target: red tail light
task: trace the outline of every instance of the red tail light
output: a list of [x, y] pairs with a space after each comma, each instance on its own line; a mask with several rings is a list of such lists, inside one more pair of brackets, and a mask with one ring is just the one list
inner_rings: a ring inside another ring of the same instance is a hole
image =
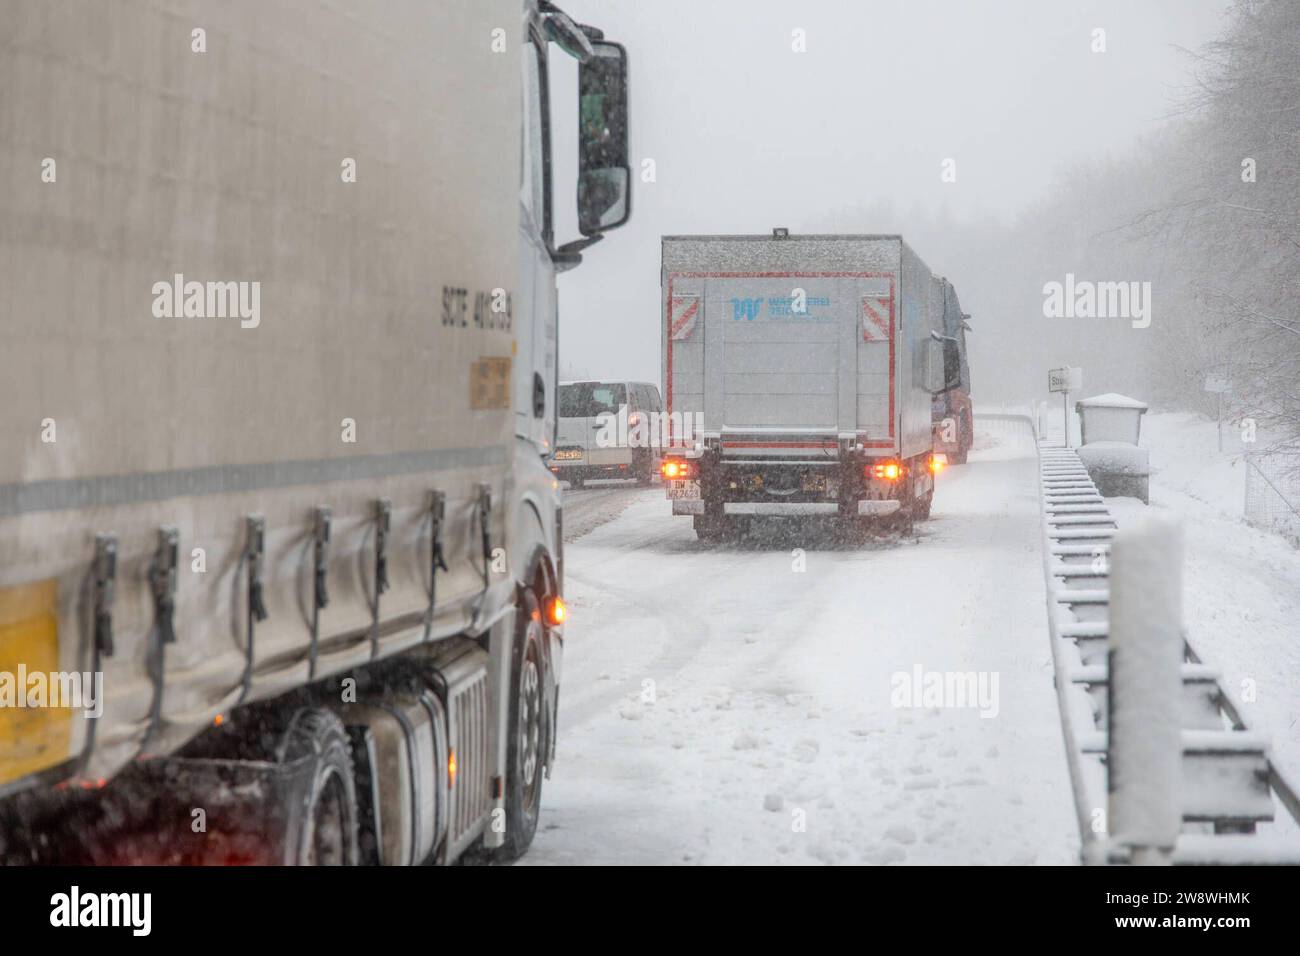
[[878, 480], [895, 481], [899, 480], [904, 474], [904, 467], [897, 461], [889, 460], [867, 465], [864, 470], [865, 477]]
[[682, 459], [669, 458], [664, 460], [661, 465], [661, 476], [667, 480], [682, 480], [696, 477], [696, 471], [694, 462]]

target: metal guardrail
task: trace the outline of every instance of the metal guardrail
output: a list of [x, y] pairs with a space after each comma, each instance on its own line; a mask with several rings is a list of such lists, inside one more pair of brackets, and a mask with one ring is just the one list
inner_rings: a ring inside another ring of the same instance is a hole
[[[1105, 756], [1108, 748], [1106, 716], [1110, 540], [1119, 527], [1074, 452], [1044, 438], [1032, 413], [1003, 409], [976, 409], [975, 420], [1022, 426], [1035, 443], [1040, 469], [1040, 506], [1049, 633], [1063, 739], [1084, 864], [1129, 863], [1126, 851], [1110, 842], [1106, 830], [1107, 797]], [[1300, 827], [1300, 790], [1269, 753], [1266, 741], [1246, 723], [1217, 671], [1208, 666], [1184, 638], [1183, 700], [1199, 729], [1183, 731], [1184, 767], [1190, 760], [1199, 772], [1224, 769], [1218, 765], [1238, 761], [1239, 783], [1260, 789], [1246, 795], [1258, 810], [1261, 791]], [[1175, 864], [1300, 864], [1300, 849], [1268, 843], [1266, 835], [1254, 833], [1256, 820], [1227, 816], [1217, 820], [1211, 816], [1185, 823], [1172, 859]]]
[[[1062, 730], [1080, 837], [1083, 863], [1129, 863], [1127, 851], [1107, 838], [1105, 756], [1107, 749], [1107, 660], [1110, 542], [1118, 526], [1074, 451], [1041, 439], [1033, 416], [998, 411], [987, 418], [1023, 422], [1034, 436], [1040, 467], [1040, 505], [1049, 632]], [[1249, 729], [1216, 672], [1208, 668], [1190, 645], [1184, 642], [1184, 707], [1193, 726], [1183, 732], [1184, 825], [1172, 858], [1174, 863], [1300, 863], [1300, 851], [1268, 844], [1255, 833], [1255, 823], [1274, 819], [1272, 798], [1300, 826], [1300, 803], [1295, 786], [1269, 754], [1266, 741]], [[1219, 790], [1225, 791], [1238, 787], [1229, 799], [1217, 800]], [[1213, 833], [1188, 830], [1188, 825], [1213, 828]]]

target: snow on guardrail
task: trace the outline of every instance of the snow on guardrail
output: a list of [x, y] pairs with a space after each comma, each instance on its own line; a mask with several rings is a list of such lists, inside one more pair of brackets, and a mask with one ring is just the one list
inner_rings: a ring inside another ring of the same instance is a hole
[[[1109, 816], [1116, 804], [1108, 801], [1107, 767], [1141, 766], [1140, 753], [1134, 762], [1117, 754], [1110, 733], [1110, 710], [1121, 713], [1117, 695], [1126, 693], [1130, 716], [1141, 727], [1143, 709], [1151, 707], [1149, 681], [1135, 674], [1131, 688], [1110, 686], [1111, 547], [1119, 528], [1075, 452], [1037, 434], [1035, 418], [1025, 414], [1024, 423], [1037, 437], [1048, 619], [1063, 734], [1085, 863], [1129, 863], [1151, 858], [1112, 836]], [[1181, 749], [1176, 781], [1181, 825], [1171, 862], [1189, 864], [1300, 863], [1300, 845], [1256, 831], [1284, 814], [1300, 827], [1300, 804], [1296, 789], [1270, 757], [1267, 739], [1249, 730], [1214, 671], [1182, 640], [1181, 686], [1177, 709], [1182, 724], [1176, 738]], [[1162, 788], [1154, 776], [1130, 795], [1137, 800], [1168, 801], [1169, 779]], [[1013, 418], [1015, 413], [992, 413], [995, 419]], [[1116, 739], [1128, 725], [1117, 721]], [[1172, 548], [1167, 560], [1182, 560]], [[1141, 813], [1131, 802], [1127, 814]]]

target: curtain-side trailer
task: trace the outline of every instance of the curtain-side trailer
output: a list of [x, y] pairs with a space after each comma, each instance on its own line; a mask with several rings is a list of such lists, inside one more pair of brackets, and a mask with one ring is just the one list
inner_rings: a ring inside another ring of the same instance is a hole
[[[272, 3], [238, 0], [196, 8], [184, 0], [90, 4], [65, 0], [14, 0], [5, 6], [0, 115], [0, 437], [0, 862], [451, 862], [475, 845], [512, 857], [529, 846], [554, 753], [563, 628], [560, 495], [543, 459], [553, 448], [556, 372], [555, 274], [629, 214], [625, 51], [547, 2], [513, 0]], [[579, 108], [578, 241], [555, 245], [547, 58], [577, 57]]]

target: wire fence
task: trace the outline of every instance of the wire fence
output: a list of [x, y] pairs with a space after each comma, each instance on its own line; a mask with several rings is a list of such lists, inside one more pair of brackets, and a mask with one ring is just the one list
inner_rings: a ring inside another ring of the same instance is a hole
[[1295, 547], [1300, 547], [1300, 455], [1247, 455], [1246, 461], [1245, 516], [1250, 525], [1285, 536]]

